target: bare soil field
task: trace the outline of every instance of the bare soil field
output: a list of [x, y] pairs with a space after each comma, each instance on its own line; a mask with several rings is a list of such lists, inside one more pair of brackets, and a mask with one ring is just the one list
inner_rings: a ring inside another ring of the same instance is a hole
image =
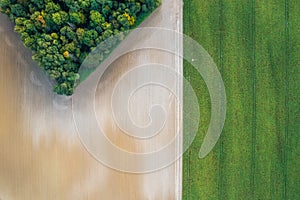
[[[113, 200], [170, 199], [181, 199], [181, 184], [177, 182], [181, 179], [181, 159], [168, 167], [153, 173], [141, 174], [135, 174], [120, 172], [103, 165], [92, 157], [79, 140], [73, 120], [71, 98], [58, 96], [52, 93], [50, 84], [44, 74], [32, 60], [30, 51], [25, 48], [18, 37], [13, 31], [13, 25], [6, 16], [0, 14], [0, 149], [0, 199], [6, 200], [61, 199], [81, 199], [109, 199]], [[123, 73], [135, 66], [152, 61], [161, 62], [179, 68], [174, 62], [176, 56], [156, 50], [144, 50], [130, 53], [121, 57], [110, 66], [98, 84], [96, 96], [96, 114], [100, 122], [106, 123], [111, 118], [108, 107], [104, 100], [109, 98], [111, 90]], [[119, 147], [134, 152], [143, 152], [154, 150], [161, 144], [165, 143], [174, 135], [174, 127], [177, 122], [175, 110], [176, 103], [168, 92], [162, 92], [163, 103], [169, 104], [170, 112], [170, 123], [166, 125], [162, 136], [158, 136], [146, 141], [136, 141], [131, 139], [123, 133], [115, 129], [113, 125], [106, 126], [106, 133], [113, 143]], [[148, 19], [141, 25], [145, 27], [162, 27], [181, 31], [181, 1], [164, 0], [162, 6]], [[145, 91], [140, 100], [144, 101], [152, 97]], [[140, 112], [144, 104], [137, 104], [136, 113]], [[140, 121], [145, 116], [138, 114]], [[173, 45], [173, 41], [168, 41]]]

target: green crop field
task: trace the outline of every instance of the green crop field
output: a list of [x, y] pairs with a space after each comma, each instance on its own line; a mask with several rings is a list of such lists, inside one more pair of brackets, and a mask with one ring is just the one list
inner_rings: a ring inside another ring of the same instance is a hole
[[217, 64], [223, 78], [226, 89], [227, 99], [227, 114], [225, 126], [220, 139], [213, 151], [204, 159], [198, 159], [198, 153], [207, 129], [210, 117], [210, 98], [204, 82], [194, 69], [188, 63], [184, 64], [185, 77], [190, 80], [198, 95], [201, 114], [200, 127], [197, 136], [192, 145], [184, 155], [183, 162], [183, 199], [188, 200], [213, 199], [273, 199], [288, 199], [295, 200], [300, 199], [300, 19], [300, 0], [209, 0], [184, 0], [184, 33], [193, 38], [207, 50]]

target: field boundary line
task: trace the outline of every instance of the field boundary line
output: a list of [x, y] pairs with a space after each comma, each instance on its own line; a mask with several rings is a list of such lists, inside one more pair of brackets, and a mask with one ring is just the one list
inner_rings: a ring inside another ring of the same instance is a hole
[[256, 136], [256, 86], [256, 40], [255, 36], [256, 28], [255, 10], [256, 0], [251, 0], [251, 33], [252, 53], [252, 59], [251, 57], [252, 63], [252, 84], [253, 94], [252, 98], [253, 98], [252, 119], [252, 146], [251, 167], [251, 179], [250, 183], [251, 193], [251, 199], [255, 199], [255, 172], [255, 166], [256, 168], [255, 162], [256, 156], [255, 156]]
[[287, 157], [288, 137], [289, 133], [288, 135], [289, 117], [289, 105], [288, 107], [289, 99], [289, 82], [288, 78], [289, 70], [288, 72], [289, 64], [289, 41], [290, 43], [289, 34], [289, 1], [285, 0], [285, 49], [285, 125], [284, 144], [284, 154], [283, 173], [283, 199], [286, 199], [287, 195]]
[[[224, 31], [224, 22], [223, 20], [224, 16], [223, 1], [221, 0], [219, 0], [219, 60], [220, 64], [219, 70], [222, 76], [222, 74], [224, 65], [223, 58], [223, 49]], [[220, 138], [219, 157], [219, 163], [218, 182], [218, 198], [221, 199], [222, 199], [222, 184], [223, 180], [222, 173], [222, 166], [223, 160], [222, 162], [223, 156], [223, 138], [222, 134]], [[223, 131], [224, 133], [224, 130]]]

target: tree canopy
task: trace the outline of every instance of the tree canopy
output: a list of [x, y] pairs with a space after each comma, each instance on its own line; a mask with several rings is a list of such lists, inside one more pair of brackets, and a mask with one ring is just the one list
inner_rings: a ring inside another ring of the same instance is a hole
[[[137, 19], [142, 18], [151, 12], [160, 5], [160, 0], [0, 0], [0, 11], [8, 15], [15, 24], [15, 30], [20, 36], [25, 46], [29, 48], [33, 51], [33, 59], [37, 61], [39, 65], [47, 74], [53, 82], [53, 88], [56, 93], [66, 95], [72, 95], [78, 79], [79, 79], [79, 68], [86, 57], [95, 47], [107, 38], [126, 30], [130, 29], [136, 25]], [[109, 53], [107, 49], [103, 49], [103, 55]]]

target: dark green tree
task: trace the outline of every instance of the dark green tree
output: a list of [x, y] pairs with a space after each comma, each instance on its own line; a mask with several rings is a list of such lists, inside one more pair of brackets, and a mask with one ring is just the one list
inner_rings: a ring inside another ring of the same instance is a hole
[[67, 39], [71, 41], [77, 40], [76, 39], [76, 34], [71, 27], [67, 26], [64, 26], [60, 31], [61, 35], [66, 36]]
[[84, 44], [90, 47], [95, 45], [95, 41], [98, 36], [98, 35], [97, 31], [93, 30], [87, 30], [89, 31], [85, 31], [83, 37], [83, 44]]
[[80, 12], [70, 12], [69, 15], [70, 22], [76, 25], [80, 25], [85, 23], [86, 20], [84, 14]]
[[18, 17], [26, 17], [27, 15], [26, 9], [21, 5], [19, 4], [15, 4], [10, 6], [11, 8], [11, 14], [10, 16], [14, 19], [16, 19]]

